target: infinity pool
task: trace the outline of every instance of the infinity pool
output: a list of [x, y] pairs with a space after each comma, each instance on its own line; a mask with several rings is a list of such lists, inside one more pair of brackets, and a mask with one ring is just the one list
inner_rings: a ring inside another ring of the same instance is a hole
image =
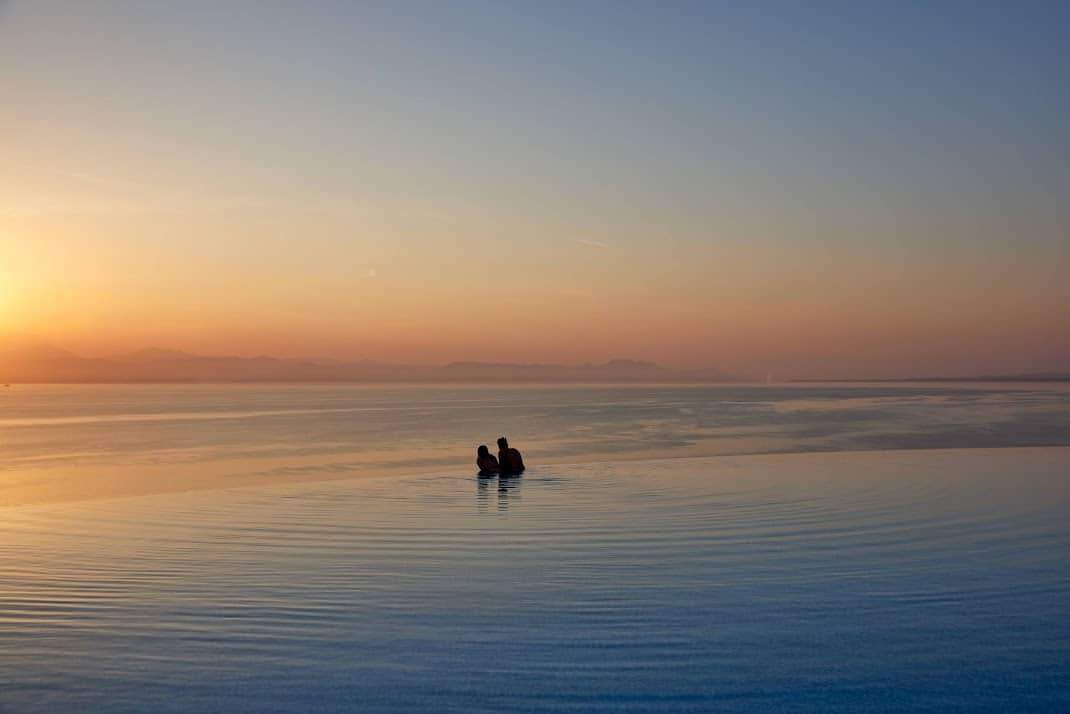
[[1070, 451], [1060, 447], [732, 456], [537, 466], [520, 479], [483, 480], [461, 473], [266, 486], [8, 507], [0, 521], [0, 709], [4, 711], [595, 711], [1055, 711], [1070, 707]]

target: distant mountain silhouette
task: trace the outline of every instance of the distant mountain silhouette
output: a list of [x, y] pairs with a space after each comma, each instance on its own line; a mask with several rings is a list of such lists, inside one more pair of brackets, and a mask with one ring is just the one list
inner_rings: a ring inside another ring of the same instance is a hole
[[0, 382], [25, 382], [36, 381], [61, 383], [121, 381], [122, 367], [106, 360], [80, 357], [74, 353], [41, 343], [26, 343], [0, 347]]
[[71, 352], [43, 344], [27, 344], [6, 348], [0, 347], [0, 382], [27, 383], [276, 382], [386, 382], [537, 383], [568, 382], [573, 383], [668, 382], [675, 383], [741, 381], [735, 377], [715, 369], [677, 370], [649, 362], [619, 359], [597, 364], [587, 363], [578, 365], [457, 362], [441, 366], [422, 366], [338, 361], [326, 359], [295, 360], [269, 357], [204, 356], [178, 351], [149, 348], [104, 359], [82, 357]]

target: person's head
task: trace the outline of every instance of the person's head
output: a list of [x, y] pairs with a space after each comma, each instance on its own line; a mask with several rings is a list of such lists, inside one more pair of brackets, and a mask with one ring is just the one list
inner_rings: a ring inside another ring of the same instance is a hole
[[482, 457], [489, 456], [489, 450], [487, 445], [480, 445], [477, 450], [477, 456]]
[[508, 448], [508, 443], [507, 438], [503, 436], [497, 439], [497, 444], [500, 450], [504, 450], [504, 449]]

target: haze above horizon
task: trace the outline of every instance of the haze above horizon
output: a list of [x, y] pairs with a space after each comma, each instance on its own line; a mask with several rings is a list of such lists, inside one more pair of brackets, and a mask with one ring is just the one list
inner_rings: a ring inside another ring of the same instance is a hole
[[0, 175], [0, 342], [45, 341], [84, 355], [113, 355], [155, 345], [208, 354], [312, 356], [425, 366], [453, 363], [598, 364], [623, 356], [684, 371], [705, 368], [788, 379], [947, 376], [1070, 371], [1070, 137], [1065, 120], [1070, 114], [1070, 6], [1059, 2], [990, 3], [683, 3], [672, 6], [462, 3], [357, 4], [61, 2], [14, 2], [0, 2], [0, 127], [6, 139]]

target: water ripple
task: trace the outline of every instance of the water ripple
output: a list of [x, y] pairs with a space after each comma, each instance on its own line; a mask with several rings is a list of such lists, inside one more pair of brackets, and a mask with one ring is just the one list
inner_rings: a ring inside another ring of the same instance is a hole
[[1068, 450], [915, 452], [694, 459], [685, 464], [655, 462], [543, 467], [510, 482], [445, 476], [244, 489], [6, 509], [0, 531], [0, 709], [15, 711], [298, 711], [359, 708], [363, 711], [890, 711], [904, 708], [997, 711], [1013, 706], [1052, 710], [1070, 706], [1070, 603]]

